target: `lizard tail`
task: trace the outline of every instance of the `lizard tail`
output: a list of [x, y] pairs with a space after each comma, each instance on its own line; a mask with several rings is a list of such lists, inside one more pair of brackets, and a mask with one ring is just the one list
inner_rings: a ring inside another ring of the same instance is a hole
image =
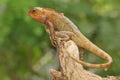
[[105, 68], [106, 69], [111, 66], [112, 62], [112, 60], [111, 56], [107, 63], [101, 64], [92, 64], [81, 60], [77, 60], [77, 59], [71, 56], [70, 57], [78, 63], [84, 65], [82, 66], [86, 66], [92, 68]]
[[[81, 40], [78, 44], [78, 45], [85, 49], [86, 50], [87, 50], [96, 55], [102, 58], [103, 59], [107, 60], [107, 63], [99, 64], [93, 64], [86, 62], [80, 60], [80, 61], [77, 60], [72, 57], [71, 58], [77, 62], [83, 65], [84, 66], [90, 67], [93, 68], [106, 68], [110, 67], [113, 61], [112, 60], [111, 56], [109, 55], [104, 51], [98, 47], [90, 41], [81, 33], [81, 35], [79, 35], [79, 36]], [[81, 44], [79, 44], [79, 43], [80, 43]]]

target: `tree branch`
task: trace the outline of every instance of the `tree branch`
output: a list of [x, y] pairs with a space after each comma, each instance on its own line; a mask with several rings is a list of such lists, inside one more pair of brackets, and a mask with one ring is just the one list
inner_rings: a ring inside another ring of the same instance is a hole
[[[61, 40], [63, 39], [59, 38], [56, 40], [55, 41], [58, 52], [60, 63], [61, 67], [61, 71], [57, 71], [53, 69], [50, 70], [50, 72], [53, 76], [53, 80], [120, 80], [120, 77], [109, 76], [105, 78], [103, 78], [100, 76], [92, 73], [84, 69], [82, 65], [79, 63], [75, 61], [78, 60], [79, 60], [79, 51], [77, 45], [71, 40], [70, 40], [66, 42], [67, 41], [63, 41]], [[71, 56], [75, 58], [77, 60], [72, 59]]]

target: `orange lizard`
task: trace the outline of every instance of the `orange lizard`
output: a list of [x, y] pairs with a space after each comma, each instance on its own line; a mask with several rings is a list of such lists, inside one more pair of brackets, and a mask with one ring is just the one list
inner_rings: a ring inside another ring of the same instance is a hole
[[85, 66], [95, 68], [107, 68], [111, 66], [112, 62], [112, 58], [104, 51], [98, 47], [85, 37], [73, 23], [66, 17], [65, 17], [63, 13], [60, 13], [54, 10], [49, 8], [44, 8], [36, 7], [32, 9], [30, 9], [29, 14], [32, 18], [41, 23], [46, 25], [46, 31], [49, 33], [51, 41], [52, 41], [52, 43], [55, 38], [54, 34], [58, 35], [59, 36], [65, 37], [65, 39], [70, 39], [74, 41], [80, 48], [87, 50], [96, 55], [108, 61], [106, 62], [108, 63], [100, 64], [93, 64], [85, 62], [80, 60], [81, 61], [78, 61], [72, 57], [72, 59], [73, 59], [79, 63]]

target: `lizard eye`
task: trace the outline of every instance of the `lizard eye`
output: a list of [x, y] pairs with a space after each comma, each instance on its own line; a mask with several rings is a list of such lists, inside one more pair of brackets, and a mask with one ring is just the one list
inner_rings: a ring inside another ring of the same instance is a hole
[[34, 10], [33, 8], [32, 13], [35, 14], [36, 12], [35, 8]]

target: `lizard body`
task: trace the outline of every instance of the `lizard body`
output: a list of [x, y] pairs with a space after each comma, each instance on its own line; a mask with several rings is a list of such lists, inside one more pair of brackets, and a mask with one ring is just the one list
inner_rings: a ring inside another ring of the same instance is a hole
[[[46, 25], [46, 30], [52, 37], [50, 38], [54, 38], [53, 34], [55, 33], [53, 32], [61, 32], [64, 33], [65, 31], [68, 36], [69, 34], [70, 39], [74, 41], [79, 47], [84, 48], [84, 49], [89, 51], [94, 54], [108, 61], [107, 63], [103, 64], [92, 64], [85, 62], [81, 61], [77, 61], [77, 62], [89, 67], [98, 68], [108, 68], [112, 63], [112, 58], [104, 51], [98, 47], [85, 37], [79, 30], [68, 18], [63, 15], [63, 13], [59, 13], [52, 9], [46, 8], [34, 7], [36, 8], [34, 8], [29, 11], [29, 15], [34, 19], [39, 22]], [[50, 30], [51, 29], [53, 30]]]

